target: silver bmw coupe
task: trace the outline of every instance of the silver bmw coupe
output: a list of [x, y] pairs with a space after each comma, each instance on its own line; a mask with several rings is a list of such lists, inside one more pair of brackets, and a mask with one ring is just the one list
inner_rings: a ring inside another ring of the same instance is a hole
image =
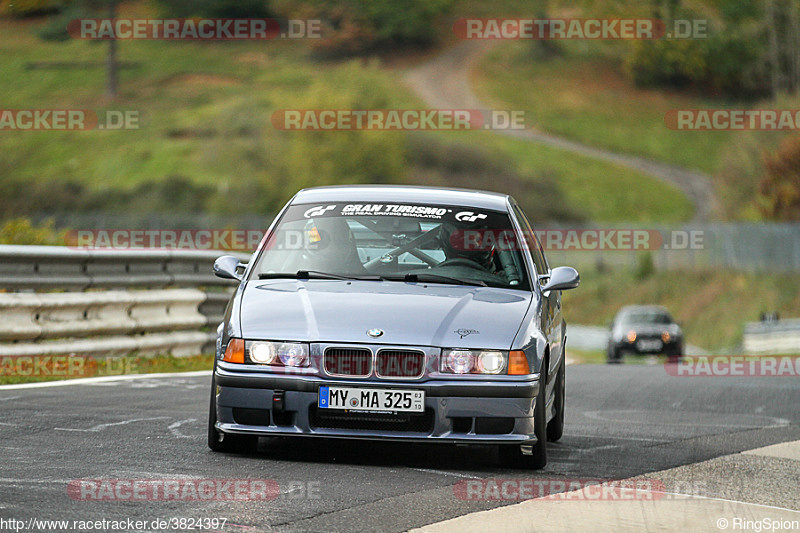
[[344, 438], [500, 445], [500, 458], [511, 466], [539, 469], [547, 463], [547, 441], [558, 441], [564, 428], [566, 324], [562, 316], [561, 291], [579, 286], [579, 274], [570, 267], [550, 268], [530, 222], [512, 197], [492, 192], [407, 186], [336, 186], [302, 190], [280, 211], [248, 264], [231, 255], [218, 258], [213, 269], [218, 276], [240, 281], [219, 330], [211, 393], [207, 444], [212, 450], [230, 452], [252, 449], [259, 437], [280, 436]]

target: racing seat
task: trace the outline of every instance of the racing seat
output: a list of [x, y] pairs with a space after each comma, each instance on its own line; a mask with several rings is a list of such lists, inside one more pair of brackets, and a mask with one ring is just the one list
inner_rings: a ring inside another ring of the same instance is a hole
[[321, 239], [317, 250], [313, 251], [313, 262], [321, 266], [317, 269], [328, 272], [344, 274], [365, 274], [366, 271], [359, 257], [353, 233], [345, 218], [331, 217], [314, 219], [314, 223]]

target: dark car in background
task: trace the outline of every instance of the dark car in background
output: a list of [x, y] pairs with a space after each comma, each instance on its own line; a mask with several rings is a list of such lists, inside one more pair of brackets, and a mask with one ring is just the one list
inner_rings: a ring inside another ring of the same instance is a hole
[[672, 361], [683, 355], [684, 345], [683, 333], [680, 327], [667, 310], [661, 306], [637, 305], [622, 308], [617, 314], [610, 327], [610, 333], [607, 351], [607, 359], [609, 363], [620, 363], [625, 354], [666, 354]]

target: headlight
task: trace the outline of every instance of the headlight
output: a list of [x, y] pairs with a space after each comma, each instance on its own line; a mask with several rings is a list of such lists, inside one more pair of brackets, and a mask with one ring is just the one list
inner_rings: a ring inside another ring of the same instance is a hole
[[441, 371], [450, 373], [463, 374], [470, 373], [473, 369], [475, 365], [475, 357], [471, 351], [465, 350], [450, 350], [443, 353]]
[[492, 374], [500, 374], [505, 369], [506, 363], [506, 358], [501, 352], [495, 351], [488, 351], [484, 352], [481, 352], [477, 359], [477, 368], [481, 373]]
[[661, 336], [664, 343], [666, 343], [670, 341], [671, 337], [670, 333], [668, 331], [664, 331]]
[[637, 335], [635, 331], [632, 330], [627, 333], [627, 339], [629, 343], [632, 343], [636, 341]]
[[440, 371], [444, 373], [465, 374], [500, 374], [504, 372], [507, 366], [507, 362], [508, 356], [507, 352], [453, 349], [451, 350], [443, 350], [441, 360]]
[[309, 362], [309, 348], [307, 344], [299, 343], [286, 343], [259, 341], [250, 343], [248, 354], [251, 361], [258, 364], [277, 365], [300, 367], [308, 366]]

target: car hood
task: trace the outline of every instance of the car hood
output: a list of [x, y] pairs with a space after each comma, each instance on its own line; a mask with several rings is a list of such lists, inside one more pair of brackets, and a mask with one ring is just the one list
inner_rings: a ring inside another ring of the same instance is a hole
[[[531, 293], [516, 290], [481, 287], [380, 281], [308, 280], [266, 280], [248, 282], [241, 295], [240, 321], [243, 338], [293, 341], [366, 343], [496, 349], [509, 349], [531, 302]], [[367, 330], [382, 329], [384, 334], [377, 338], [369, 337]]]

